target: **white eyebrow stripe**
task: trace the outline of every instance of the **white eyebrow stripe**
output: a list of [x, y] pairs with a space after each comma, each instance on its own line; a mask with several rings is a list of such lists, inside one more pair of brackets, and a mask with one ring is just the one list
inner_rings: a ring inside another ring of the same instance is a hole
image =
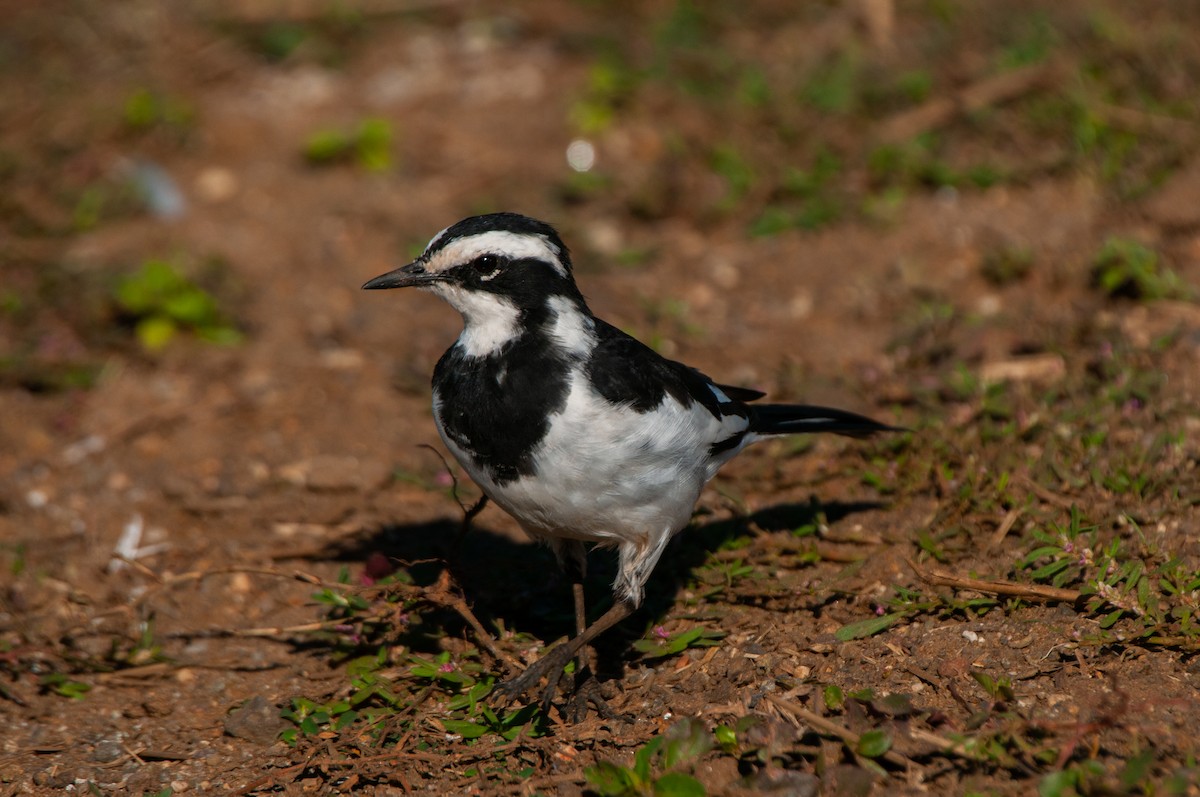
[[[542, 235], [521, 234], [500, 230], [492, 230], [452, 241], [430, 256], [427, 267], [430, 271], [437, 272], [470, 262], [481, 255], [492, 254], [515, 260], [530, 258], [548, 262], [562, 277], [568, 275], [561, 261], [561, 252]], [[431, 247], [443, 235], [444, 231], [431, 241]]]
[[429, 242], [425, 248], [425, 252], [434, 247], [434, 246], [447, 232], [451, 228], [447, 227], [438, 232]]

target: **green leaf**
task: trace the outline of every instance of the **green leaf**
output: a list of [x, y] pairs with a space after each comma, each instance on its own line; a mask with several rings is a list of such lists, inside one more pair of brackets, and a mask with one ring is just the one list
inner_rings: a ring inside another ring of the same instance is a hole
[[855, 749], [858, 754], [868, 758], [876, 758], [881, 756], [891, 748], [892, 742], [890, 736], [885, 730], [875, 729], [866, 732], [861, 735]]
[[705, 788], [701, 782], [692, 776], [678, 772], [668, 772], [656, 780], [653, 787], [653, 794], [657, 797], [706, 797], [707, 793]]
[[155, 315], [141, 319], [136, 325], [135, 330], [136, 336], [143, 347], [149, 351], [158, 351], [165, 347], [175, 335], [177, 330], [176, 324], [168, 317]]
[[349, 137], [340, 131], [322, 130], [311, 135], [305, 145], [305, 157], [313, 164], [325, 164], [343, 158], [350, 151], [352, 143]]
[[1147, 782], [1155, 757], [1153, 748], [1148, 748], [1132, 756], [1126, 763], [1119, 776], [1120, 782], [1132, 791]]
[[1069, 789], [1077, 782], [1077, 774], [1069, 770], [1065, 770], [1051, 773], [1043, 777], [1038, 784], [1038, 797], [1060, 797], [1068, 793]]
[[663, 769], [671, 769], [682, 763], [695, 760], [713, 747], [713, 738], [707, 731], [702, 722], [693, 718], [688, 718], [679, 722], [667, 731], [665, 735], [667, 741], [663, 749], [662, 764]]
[[884, 615], [848, 624], [838, 629], [834, 634], [837, 639], [844, 642], [872, 636], [890, 627], [903, 617], [903, 613], [889, 613]]
[[197, 327], [210, 325], [215, 322], [217, 315], [216, 303], [207, 293], [197, 288], [190, 286], [164, 299], [162, 303], [162, 310], [169, 317], [180, 323]]
[[486, 726], [467, 720], [446, 719], [441, 722], [447, 732], [459, 735], [466, 739], [476, 739], [488, 733], [490, 729]]
[[650, 763], [654, 756], [662, 746], [665, 740], [665, 736], [659, 736], [652, 739], [639, 749], [635, 755], [633, 771], [643, 783], [649, 781]]
[[1072, 563], [1070, 559], [1063, 558], [1047, 564], [1033, 571], [1029, 576], [1035, 580], [1044, 580], [1068, 568]]
[[601, 797], [621, 797], [637, 793], [637, 788], [640, 782], [631, 770], [607, 761], [600, 761], [594, 766], [585, 768], [584, 773], [585, 779]]
[[845, 702], [845, 696], [840, 686], [830, 684], [824, 687], [823, 694], [824, 704], [831, 710], [840, 710], [843, 706]]
[[902, 693], [893, 693], [871, 701], [871, 707], [876, 711], [889, 717], [907, 716], [913, 714], [916, 710], [912, 703], [911, 695]]
[[73, 680], [61, 673], [50, 673], [39, 678], [39, 684], [43, 690], [47, 689], [62, 697], [74, 700], [82, 700], [91, 688], [89, 684]]
[[657, 638], [636, 640], [632, 646], [648, 658], [661, 658], [675, 655], [691, 647], [710, 647], [726, 636], [725, 632], [697, 626], [667, 637], [665, 640]]

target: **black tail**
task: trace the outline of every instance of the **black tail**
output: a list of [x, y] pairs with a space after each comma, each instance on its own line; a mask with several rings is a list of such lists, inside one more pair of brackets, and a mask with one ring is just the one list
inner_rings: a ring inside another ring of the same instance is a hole
[[750, 431], [763, 435], [814, 433], [824, 432], [856, 437], [866, 437], [880, 432], [905, 430], [901, 427], [894, 427], [855, 413], [826, 407], [807, 405], [766, 404], [747, 406], [750, 413]]

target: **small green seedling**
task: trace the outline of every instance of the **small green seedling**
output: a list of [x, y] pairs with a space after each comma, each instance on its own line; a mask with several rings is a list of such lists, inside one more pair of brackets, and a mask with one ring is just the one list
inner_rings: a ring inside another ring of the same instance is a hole
[[689, 648], [710, 647], [714, 646], [728, 634], [724, 632], [697, 626], [675, 634], [668, 634], [659, 626], [654, 629], [651, 637], [635, 641], [632, 646], [647, 658], [663, 658], [676, 655]]
[[204, 341], [228, 345], [240, 342], [241, 334], [226, 317], [213, 296], [187, 278], [170, 261], [153, 259], [145, 262], [138, 272], [122, 279], [113, 292], [119, 312], [134, 323], [135, 333], [143, 348], [149, 351], [160, 351], [181, 332], [191, 332]]
[[324, 129], [312, 134], [305, 144], [304, 155], [311, 164], [324, 165], [351, 162], [370, 172], [381, 172], [389, 170], [393, 163], [392, 147], [393, 132], [391, 123], [384, 119], [369, 118], [362, 120], [354, 130]]
[[665, 733], [650, 740], [636, 753], [631, 767], [603, 760], [584, 771], [585, 777], [595, 793], [601, 797], [627, 797], [650, 794], [660, 797], [704, 797], [707, 793], [702, 782], [679, 769], [696, 761], [715, 746], [713, 737], [699, 720], [688, 718], [676, 724]]

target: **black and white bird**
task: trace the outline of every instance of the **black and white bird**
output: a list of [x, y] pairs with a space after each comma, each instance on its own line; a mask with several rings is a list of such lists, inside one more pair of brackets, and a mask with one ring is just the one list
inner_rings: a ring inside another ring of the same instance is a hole
[[433, 376], [433, 416], [446, 447], [487, 496], [512, 516], [531, 537], [549, 545], [567, 570], [582, 578], [587, 544], [616, 548], [619, 560], [613, 608], [585, 628], [580, 583], [575, 584], [577, 634], [502, 687], [512, 697], [527, 691], [547, 676], [546, 702], [553, 696], [564, 665], [585, 645], [631, 613], [643, 599], [645, 585], [669, 540], [687, 526], [703, 487], [723, 465], [751, 443], [772, 435], [823, 432], [862, 436], [894, 428], [851, 412], [817, 406], [749, 403], [765, 395], [758, 391], [717, 384], [699, 371], [664, 357], [592, 314], [574, 280], [569, 251], [551, 225], [513, 212], [469, 217], [436, 234], [416, 261], [364, 283], [363, 289], [417, 287], [438, 294], [463, 315], [464, 330], [436, 365]]

